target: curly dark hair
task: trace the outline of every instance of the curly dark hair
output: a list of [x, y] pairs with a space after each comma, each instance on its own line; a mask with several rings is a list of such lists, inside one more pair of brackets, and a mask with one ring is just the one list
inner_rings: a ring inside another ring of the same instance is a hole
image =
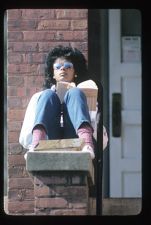
[[73, 63], [74, 67], [75, 73], [77, 76], [74, 81], [77, 84], [87, 79], [88, 79], [88, 72], [86, 60], [84, 56], [81, 51], [80, 51], [76, 48], [74, 48], [66, 46], [58, 45], [49, 52], [46, 60], [45, 75], [44, 89], [45, 88], [49, 88], [54, 84], [57, 82], [53, 79], [53, 65], [55, 60], [60, 57], [64, 57], [67, 60]]

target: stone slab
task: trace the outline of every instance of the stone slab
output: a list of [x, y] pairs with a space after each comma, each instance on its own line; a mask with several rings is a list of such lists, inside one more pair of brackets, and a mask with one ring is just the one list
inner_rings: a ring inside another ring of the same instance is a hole
[[33, 150], [36, 151], [45, 151], [45, 150], [49, 151], [53, 151], [54, 149], [58, 151], [63, 151], [61, 150], [70, 151], [78, 151], [82, 150], [82, 149], [84, 145], [84, 139], [76, 138], [72, 138], [74, 139], [65, 139], [49, 140], [40, 140], [39, 145]]
[[93, 165], [92, 160], [89, 153], [85, 152], [73, 151], [46, 151], [42, 150], [44, 151], [38, 151], [28, 152], [27, 154], [26, 167], [27, 171], [31, 172], [38, 171], [70, 171], [77, 171], [86, 172], [93, 182], [94, 180], [94, 169]]

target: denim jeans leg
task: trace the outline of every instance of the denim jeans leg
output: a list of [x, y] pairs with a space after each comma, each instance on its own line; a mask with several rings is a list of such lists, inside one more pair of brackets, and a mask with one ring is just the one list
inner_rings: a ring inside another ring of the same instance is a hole
[[78, 88], [71, 88], [66, 94], [64, 98], [63, 110], [64, 114], [64, 137], [67, 138], [72, 138], [77, 137], [77, 130], [83, 122], [88, 122], [91, 126], [91, 123], [87, 101], [85, 94]]
[[39, 124], [40, 124], [44, 126], [49, 139], [60, 139], [61, 137], [60, 130], [61, 132], [60, 125], [61, 106], [61, 105], [60, 101], [56, 93], [53, 91], [49, 89], [45, 89], [38, 100], [37, 104], [35, 120], [34, 127]]

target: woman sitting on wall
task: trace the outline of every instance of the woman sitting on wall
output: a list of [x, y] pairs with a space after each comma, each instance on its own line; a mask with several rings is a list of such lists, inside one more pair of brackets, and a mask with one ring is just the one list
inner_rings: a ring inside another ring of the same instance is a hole
[[[85, 144], [82, 151], [86, 151], [89, 152], [93, 160], [95, 158], [94, 147], [93, 128], [91, 122], [87, 101], [85, 94], [78, 88], [74, 84], [79, 84], [79, 81], [86, 80], [88, 77], [88, 73], [87, 69], [86, 60], [84, 56], [78, 49], [69, 47], [57, 46], [49, 52], [46, 62], [45, 87], [46, 89], [33, 95], [28, 105], [22, 127], [19, 139], [20, 144], [25, 148], [31, 151], [38, 145], [39, 141], [47, 139], [52, 140], [52, 139], [75, 138], [79, 137], [84, 139]], [[70, 84], [74, 86], [66, 91], [63, 102], [61, 102], [57, 93], [57, 89], [59, 82], [66, 82]], [[103, 140], [104, 144], [103, 148], [105, 148], [108, 140], [107, 135], [105, 130]], [[61, 113], [63, 116], [63, 126], [60, 125]]]

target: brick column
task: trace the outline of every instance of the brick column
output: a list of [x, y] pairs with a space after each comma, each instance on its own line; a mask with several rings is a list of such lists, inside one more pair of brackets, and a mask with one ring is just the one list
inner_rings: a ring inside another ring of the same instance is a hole
[[28, 171], [32, 174], [34, 182], [34, 196], [35, 202], [34, 211], [36, 215], [91, 215], [91, 208], [89, 196], [89, 188], [93, 181], [93, 165], [89, 153], [68, 151], [68, 152], [60, 152], [55, 151], [51, 152], [45, 151], [37, 152], [29, 152], [27, 156], [27, 160], [26, 165]]

